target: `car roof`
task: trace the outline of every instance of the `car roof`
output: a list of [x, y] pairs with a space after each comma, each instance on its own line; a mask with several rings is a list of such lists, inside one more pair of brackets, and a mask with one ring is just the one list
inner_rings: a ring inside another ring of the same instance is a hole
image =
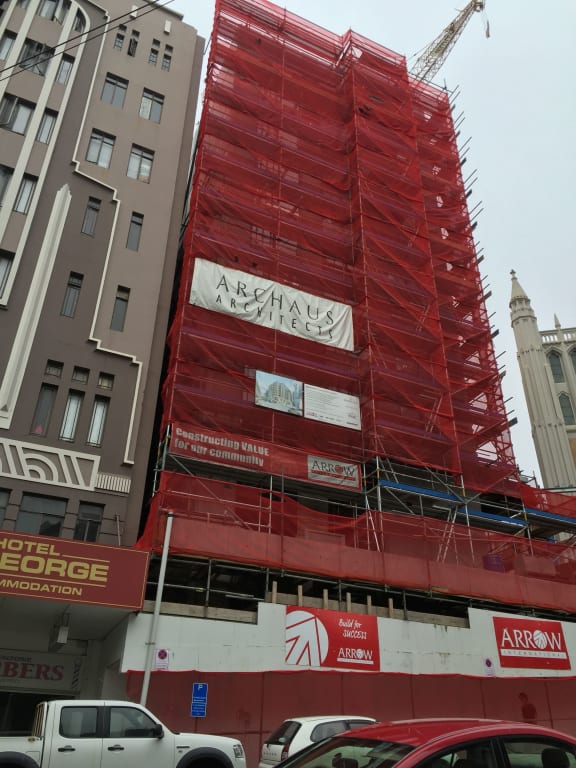
[[376, 719], [370, 716], [362, 715], [335, 714], [335, 715], [310, 716], [292, 717], [286, 718], [286, 721], [295, 721], [303, 724], [312, 722], [316, 722], [320, 723], [335, 720], [348, 720], [352, 719], [368, 720], [375, 722]]
[[473, 718], [429, 718], [382, 722], [355, 729], [353, 734], [348, 733], [344, 738], [359, 738], [366, 737], [408, 744], [417, 747], [433, 740], [457, 734], [461, 739], [464, 734], [468, 738], [478, 738], [508, 733], [512, 730], [519, 734], [545, 735], [565, 738], [572, 743], [576, 743], [574, 737], [563, 734], [546, 727], [519, 722]]

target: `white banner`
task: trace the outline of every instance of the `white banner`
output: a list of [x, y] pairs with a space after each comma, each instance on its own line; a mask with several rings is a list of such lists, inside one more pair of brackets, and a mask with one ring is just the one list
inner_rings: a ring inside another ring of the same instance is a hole
[[325, 299], [270, 280], [237, 270], [227, 268], [203, 259], [196, 259], [189, 302], [197, 306], [230, 315], [242, 320], [281, 331], [299, 337], [348, 350], [354, 350], [352, 308], [345, 304]]
[[361, 430], [361, 418], [359, 397], [306, 384], [304, 384], [304, 416], [310, 419], [357, 430]]

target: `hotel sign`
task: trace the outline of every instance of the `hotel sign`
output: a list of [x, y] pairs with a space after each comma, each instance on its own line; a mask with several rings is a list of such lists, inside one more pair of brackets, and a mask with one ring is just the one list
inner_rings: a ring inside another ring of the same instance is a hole
[[140, 550], [100, 545], [55, 538], [0, 532], [0, 594], [88, 604], [94, 604], [139, 610], [143, 604], [149, 553]]

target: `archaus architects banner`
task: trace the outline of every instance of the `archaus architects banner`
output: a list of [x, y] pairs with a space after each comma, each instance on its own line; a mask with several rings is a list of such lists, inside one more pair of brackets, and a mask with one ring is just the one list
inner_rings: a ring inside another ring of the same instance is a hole
[[195, 261], [190, 297], [190, 304], [236, 317], [242, 320], [306, 339], [348, 350], [354, 350], [352, 308], [342, 303], [326, 299], [265, 278], [225, 267], [198, 257]]

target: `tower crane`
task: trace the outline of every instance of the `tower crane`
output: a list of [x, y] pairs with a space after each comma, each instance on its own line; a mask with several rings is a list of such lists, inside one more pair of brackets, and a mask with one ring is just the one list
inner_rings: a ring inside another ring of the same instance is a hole
[[[445, 60], [459, 38], [468, 22], [474, 13], [483, 11], [485, 7], [485, 0], [470, 0], [467, 4], [458, 14], [452, 22], [446, 26], [440, 34], [425, 48], [416, 61], [410, 72], [412, 76], [420, 80], [433, 78], [442, 66]], [[485, 34], [489, 36], [488, 25]]]

